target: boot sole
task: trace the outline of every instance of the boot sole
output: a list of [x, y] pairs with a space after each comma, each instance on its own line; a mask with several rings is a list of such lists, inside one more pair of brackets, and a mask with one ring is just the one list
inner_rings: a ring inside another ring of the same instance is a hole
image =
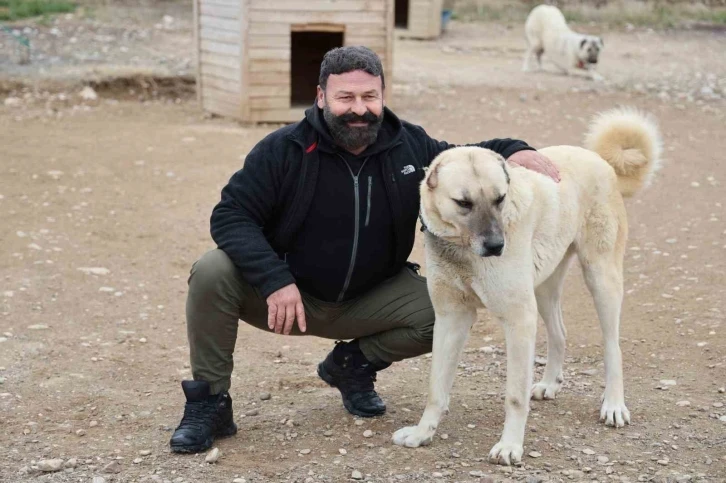
[[175, 453], [190, 454], [203, 452], [212, 447], [214, 442], [217, 438], [221, 439], [227, 437], [235, 435], [238, 431], [236, 424], [232, 422], [232, 424], [217, 434], [207, 439], [204, 443], [197, 445], [176, 445], [170, 444], [171, 451]]
[[[341, 395], [345, 409], [350, 413], [357, 416], [368, 418], [379, 416], [385, 413], [385, 408], [381, 411], [375, 412], [364, 412], [359, 410], [352, 406], [350, 402], [343, 397], [341, 392]], [[317, 370], [318, 376], [325, 382], [332, 387], [338, 388], [333, 377], [325, 370], [323, 363], [319, 363]]]

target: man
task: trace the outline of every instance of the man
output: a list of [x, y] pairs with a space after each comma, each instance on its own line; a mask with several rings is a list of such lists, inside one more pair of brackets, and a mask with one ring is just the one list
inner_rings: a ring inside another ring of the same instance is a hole
[[[419, 206], [418, 186], [425, 169], [440, 152], [453, 146], [430, 138], [422, 128], [398, 119], [384, 104], [384, 78], [380, 59], [365, 47], [343, 47], [328, 52], [322, 62], [315, 106], [306, 111], [305, 120], [272, 132], [249, 153], [242, 169], [232, 176], [211, 216], [211, 234], [219, 249], [208, 252], [192, 266], [187, 304], [187, 322], [193, 380], [181, 382], [187, 400], [183, 418], [169, 442], [173, 452], [200, 452], [210, 447], [215, 437], [236, 434], [229, 388], [239, 318], [260, 329], [287, 335], [310, 335], [342, 340], [318, 366], [319, 377], [340, 390], [345, 408], [351, 413], [366, 418], [384, 413], [386, 407], [373, 388], [377, 372], [398, 361], [430, 352], [433, 338], [434, 315], [424, 279], [407, 260], [413, 247]], [[497, 139], [481, 143], [513, 162], [558, 177], [551, 163], [521, 140]]]

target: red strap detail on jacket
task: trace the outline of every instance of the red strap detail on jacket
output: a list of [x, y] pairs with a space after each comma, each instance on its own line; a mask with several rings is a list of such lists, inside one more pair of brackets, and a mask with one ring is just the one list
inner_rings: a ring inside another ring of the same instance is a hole
[[317, 146], [317, 141], [316, 141], [308, 147], [305, 152], [308, 154], [312, 152]]

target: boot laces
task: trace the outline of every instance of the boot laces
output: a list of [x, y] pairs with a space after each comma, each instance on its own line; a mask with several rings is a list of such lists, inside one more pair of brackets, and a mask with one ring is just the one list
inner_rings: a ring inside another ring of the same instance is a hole
[[202, 430], [205, 426], [216, 425], [220, 419], [216, 409], [216, 405], [208, 402], [187, 402], [185, 405], [185, 409], [183, 417], [177, 429], [186, 428], [192, 428], [198, 430]]

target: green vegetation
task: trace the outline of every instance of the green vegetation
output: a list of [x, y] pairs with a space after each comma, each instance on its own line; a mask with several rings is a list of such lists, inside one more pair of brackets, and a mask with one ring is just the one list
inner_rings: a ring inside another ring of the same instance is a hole
[[41, 16], [46, 17], [51, 14], [58, 13], [65, 13], [75, 11], [76, 4], [63, 0], [0, 0], [0, 21], [11, 21], [24, 18]]

